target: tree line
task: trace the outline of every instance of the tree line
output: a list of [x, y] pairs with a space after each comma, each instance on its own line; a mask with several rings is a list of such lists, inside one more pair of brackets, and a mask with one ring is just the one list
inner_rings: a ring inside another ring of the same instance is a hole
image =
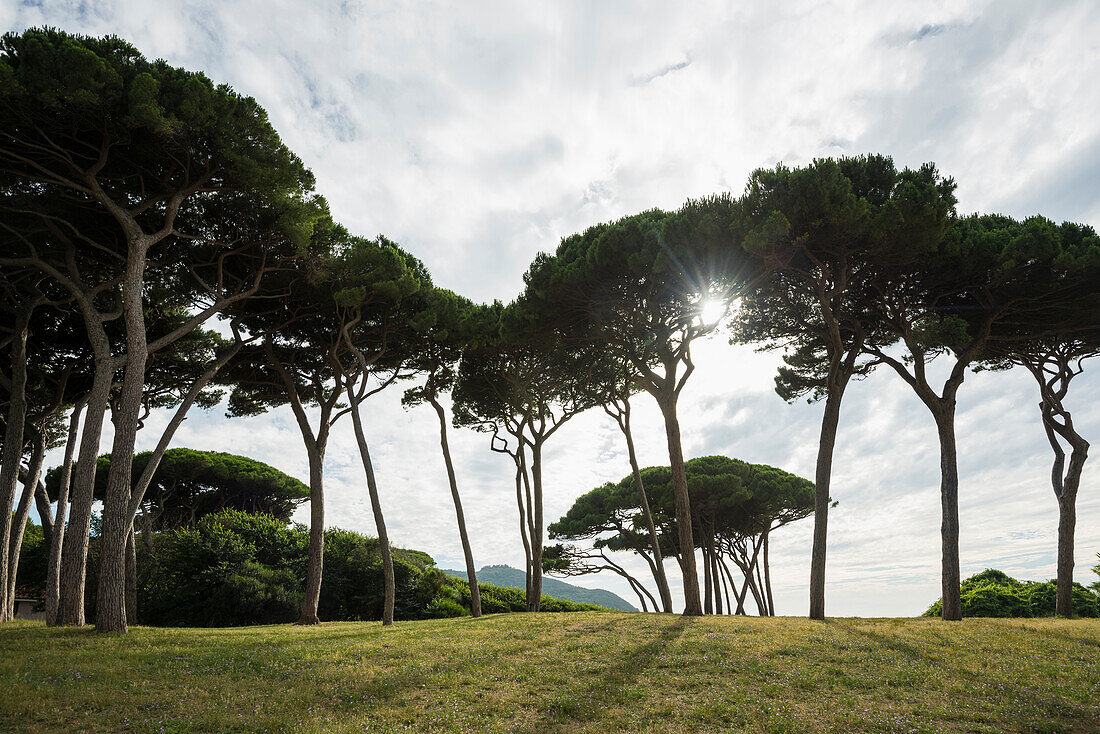
[[[324, 458], [333, 427], [349, 414], [377, 529], [384, 582], [383, 624], [392, 624], [397, 584], [362, 405], [381, 391], [403, 386], [405, 406], [430, 405], [438, 418], [441, 449], [470, 581], [472, 613], [481, 614], [476, 573], [448, 439], [450, 425], [483, 431], [492, 451], [508, 457], [527, 569], [527, 610], [539, 611], [546, 557], [545, 445], [574, 415], [600, 407], [619, 423], [630, 458], [638, 519], [635, 543], [651, 558], [662, 610], [672, 611], [663, 559], [674, 554], [683, 577], [685, 614], [703, 614], [698, 549], [711, 608], [729, 584], [720, 562], [724, 528], [696, 512], [681, 440], [678, 400], [694, 369], [692, 343], [727, 327], [733, 341], [784, 350], [784, 362], [775, 383], [782, 398], [825, 400], [813, 492], [814, 540], [810, 581], [810, 616], [823, 618], [830, 479], [842, 398], [850, 382], [884, 365], [913, 389], [932, 415], [940, 441], [943, 619], [961, 618], [955, 401], [968, 369], [1025, 367], [1040, 389], [1040, 416], [1054, 453], [1051, 483], [1059, 505], [1057, 612], [1071, 614], [1074, 510], [1088, 443], [1076, 431], [1064, 399], [1084, 360], [1098, 350], [1096, 307], [1100, 241], [1090, 226], [956, 213], [955, 183], [931, 165], [899, 170], [888, 156], [870, 155], [756, 170], [740, 197], [726, 193], [689, 201], [676, 211], [650, 210], [565, 237], [555, 252], [537, 255], [514, 302], [480, 305], [434, 284], [424, 263], [384, 236], [364, 239], [334, 221], [308, 169], [282, 142], [257, 102], [198, 74], [147, 59], [119, 37], [89, 38], [44, 28], [0, 39], [0, 278], [3, 414], [0, 501], [16, 507], [0, 524], [0, 617], [11, 618], [16, 550], [32, 501], [51, 530], [47, 603], [50, 624], [84, 624], [85, 573], [102, 431], [107, 416], [115, 429], [104, 487], [95, 622], [99, 631], [125, 631], [127, 545], [158, 468], [188, 410], [227, 401], [230, 415], [245, 416], [288, 405], [308, 456], [309, 534], [299, 623], [317, 624], [325, 544]], [[669, 461], [666, 480], [646, 476], [637, 464], [630, 424], [631, 401], [644, 391], [654, 399], [663, 418]], [[142, 467], [134, 462], [136, 435], [156, 408], [171, 415]], [[40, 482], [44, 452], [65, 446], [56, 494], [48, 495]], [[950, 366], [941, 383], [927, 367], [936, 358]], [[652, 492], [663, 481], [661, 507], [654, 513]], [[766, 578], [752, 586], [766, 600]]]

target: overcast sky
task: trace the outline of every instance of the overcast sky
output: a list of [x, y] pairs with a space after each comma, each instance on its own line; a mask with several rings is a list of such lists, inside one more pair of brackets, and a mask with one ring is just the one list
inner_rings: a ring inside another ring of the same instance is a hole
[[[958, 183], [959, 209], [1100, 223], [1100, 4], [1093, 2], [644, 2], [438, 3], [104, 0], [100, 2], [0, 0], [0, 28], [52, 25], [75, 33], [122, 35], [150, 58], [161, 57], [257, 98], [288, 145], [312, 168], [336, 218], [360, 235], [386, 234], [423, 259], [439, 284], [478, 300], [512, 299], [533, 256], [590, 224], [720, 191], [739, 193], [753, 168], [868, 152], [891, 154], [900, 166], [933, 161]], [[897, 375], [879, 372], [846, 394], [834, 470], [827, 595], [829, 614], [871, 616], [917, 615], [939, 596], [938, 450], [931, 416]], [[1047, 580], [1055, 574], [1056, 504], [1049, 482], [1050, 451], [1039, 421], [1037, 388], [1026, 372], [969, 374], [958, 399], [963, 576], [994, 566], [1022, 578]], [[786, 405], [771, 389], [778, 355], [731, 347], [718, 337], [697, 348], [698, 368], [680, 402], [686, 456], [721, 453], [812, 477], [821, 405]], [[433, 410], [403, 411], [393, 390], [371, 399], [367, 425], [391, 538], [399, 545], [426, 550], [444, 567], [463, 567]], [[524, 566], [509, 459], [490, 452], [485, 435], [455, 430], [452, 443], [477, 563]], [[593, 411], [563, 428], [548, 445], [546, 517], [556, 520], [582, 492], [630, 471], [615, 424]], [[305, 479], [308, 465], [290, 412], [229, 421], [218, 409], [192, 412], [174, 445], [247, 454]], [[374, 532], [363, 476], [349, 425], [339, 425], [326, 461], [328, 524]], [[811, 519], [777, 532], [771, 550], [778, 613], [806, 613]], [[1089, 584], [1100, 547], [1100, 467], [1087, 465], [1078, 501], [1077, 579]], [[1075, 382], [1068, 402], [1085, 437], [1100, 441], [1100, 361]], [[641, 396], [636, 432], [642, 464], [667, 464], [662, 425], [649, 398]], [[628, 588], [611, 577], [588, 577], [579, 583], [612, 589], [636, 604]], [[151, 449], [165, 418], [150, 420], [138, 448]]]

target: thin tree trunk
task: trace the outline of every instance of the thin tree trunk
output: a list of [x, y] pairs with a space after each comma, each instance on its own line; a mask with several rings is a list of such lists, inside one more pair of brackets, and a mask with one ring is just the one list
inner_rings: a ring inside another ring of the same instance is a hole
[[747, 614], [744, 609], [744, 604], [747, 592], [751, 586], [752, 577], [757, 561], [760, 548], [760, 543], [754, 542], [753, 553], [746, 566], [741, 567], [745, 577], [745, 580], [738, 598], [737, 613], [743, 615]]
[[132, 522], [127, 538], [126, 549], [126, 584], [125, 607], [127, 624], [132, 625], [137, 623], [137, 574], [136, 541]]
[[959, 531], [957, 451], [954, 428], [954, 401], [941, 403], [940, 409], [934, 413], [936, 421], [941, 453], [941, 485], [942, 601], [942, 619], [950, 621], [961, 620], [961, 579], [959, 549]]
[[703, 612], [699, 590], [699, 582], [694, 552], [694, 544], [692, 528], [692, 517], [686, 477], [679, 425], [676, 413], [676, 404], [675, 397], [657, 400], [664, 419], [670, 462], [675, 503], [679, 545], [681, 552], [681, 564], [684, 574], [685, 616], [700, 616]]
[[531, 572], [532, 568], [531, 557], [531, 548], [527, 530], [526, 514], [522, 489], [522, 481], [523, 465], [521, 460], [517, 457], [516, 462], [517, 469], [516, 474], [516, 498], [519, 515], [520, 532], [525, 554], [525, 600], [529, 600], [531, 592]]
[[391, 549], [378, 493], [375, 475], [363, 429], [359, 408], [359, 401], [353, 394], [353, 390], [347, 391], [351, 397], [352, 407], [351, 412], [355, 436], [358, 444], [365, 473], [382, 556], [385, 593], [382, 620], [383, 627], [392, 625], [394, 620], [395, 582]]
[[704, 614], [713, 614], [712, 589], [712, 581], [711, 566], [707, 544], [704, 544], [702, 548], [700, 549], [703, 563], [704, 575], [704, 597], [703, 608]]
[[648, 607], [644, 596], [632, 579], [627, 579], [632, 589], [638, 597], [640, 603], [641, 609], [643, 613], [648, 613]]
[[[1068, 391], [1069, 381], [1075, 375], [1063, 363], [1061, 370], [1062, 386], [1059, 392], [1055, 392], [1047, 383], [1041, 367], [1031, 369], [1039, 384], [1043, 400], [1040, 406], [1044, 428], [1055, 456], [1051, 472], [1051, 480], [1059, 511], [1056, 598], [1055, 615], [1070, 618], [1073, 614], [1074, 539], [1076, 520], [1076, 500], [1089, 447], [1089, 443], [1074, 429], [1071, 416], [1061, 404], [1061, 397]], [[1060, 443], [1059, 436], [1066, 440], [1071, 450], [1068, 468], [1065, 459], [1065, 451]], [[1064, 422], [1059, 424], [1055, 419], [1055, 412]]]
[[763, 544], [763, 557], [762, 561], [764, 570], [764, 577], [766, 597], [769, 611], [769, 616], [775, 616], [774, 598], [773, 598], [768, 551], [770, 531], [770, 527], [764, 531]]
[[528, 603], [529, 611], [536, 612], [540, 611], [542, 591], [543, 523], [542, 448], [540, 441], [535, 441], [532, 446], [532, 479], [534, 498], [534, 531], [531, 538], [532, 554], [532, 578], [531, 593]]
[[323, 570], [324, 538], [324, 499], [323, 466], [325, 446], [321, 440], [305, 442], [309, 466], [310, 502], [310, 524], [307, 569], [302, 607], [297, 625], [310, 625], [319, 624], [318, 608]]
[[[65, 531], [61, 563], [57, 624], [79, 626], [85, 623], [84, 607], [86, 570], [89, 542], [90, 521], [94, 499], [95, 477], [101, 436], [114, 370], [109, 354], [109, 346], [96, 346], [97, 355], [107, 349], [107, 358], [97, 358], [92, 388], [89, 393], [81, 436], [79, 454], [72, 479], [70, 509], [70, 520]], [[106, 344], [100, 323], [99, 340]]]
[[49, 548], [52, 543], [54, 521], [52, 508], [44, 484], [39, 480], [35, 490], [34, 500], [41, 524], [44, 543], [47, 549]]
[[33, 497], [39, 481], [45, 448], [45, 439], [42, 434], [34, 433], [32, 453], [29, 461], [22, 494], [14, 517], [8, 550], [8, 585], [5, 591], [4, 605], [9, 619], [14, 617], [17, 575], [23, 539]]
[[72, 475], [72, 463], [78, 438], [80, 418], [83, 408], [82, 402], [74, 406], [70, 415], [68, 432], [65, 447], [63, 462], [60, 468], [59, 486], [54, 521], [54, 531], [51, 537], [47, 565], [46, 598], [46, 625], [53, 626], [57, 624], [57, 619], [60, 589], [61, 555], [62, 547], [66, 532], [66, 519], [68, 510], [70, 482]]
[[10, 350], [12, 369], [8, 408], [0, 462], [0, 507], [3, 515], [0, 519], [0, 591], [4, 591], [0, 603], [0, 621], [11, 620], [14, 610], [9, 608], [7, 589], [15, 584], [9, 577], [10, 558], [8, 545], [13, 531], [12, 508], [18, 485], [19, 470], [22, 462], [24, 446], [24, 435], [27, 406], [26, 398], [27, 360], [26, 348], [29, 330], [30, 310], [24, 310], [17, 315]]
[[708, 544], [714, 599], [715, 613], [721, 615], [723, 611], [721, 592], [721, 580], [718, 573], [717, 562], [717, 556], [713, 533], [708, 537]]
[[825, 581], [827, 536], [832, 462], [834, 452], [844, 386], [833, 381], [827, 396], [820, 432], [815, 478], [814, 528], [810, 580], [810, 619], [825, 619]]
[[663, 611], [667, 613], [672, 613], [672, 599], [663, 563], [658, 536], [642, 478], [634, 444], [630, 422], [630, 406], [629, 401], [624, 401], [624, 410], [623, 419], [619, 424], [625, 438], [628, 450], [628, 454], [639, 502], [650, 538], [653, 556], [653, 563], [655, 580], [657, 584]]
[[728, 569], [724, 568], [726, 567], [720, 553], [716, 560], [716, 564], [722, 583], [725, 601], [725, 614], [729, 615], [733, 614], [733, 609], [730, 600], [730, 584], [728, 576]]
[[482, 613], [479, 589], [471, 545], [469, 539], [455, 473], [449, 448], [446, 415], [443, 407], [433, 396], [430, 401], [436, 412], [440, 423], [440, 441], [455, 509], [460, 538], [462, 544], [471, 596], [471, 612], [473, 617], [480, 617]]

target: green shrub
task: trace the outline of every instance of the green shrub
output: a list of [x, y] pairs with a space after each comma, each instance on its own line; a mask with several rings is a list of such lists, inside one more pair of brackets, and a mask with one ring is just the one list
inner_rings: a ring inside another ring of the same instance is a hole
[[470, 611], [448, 594], [434, 598], [428, 605], [426, 611], [428, 618], [448, 618], [466, 616], [470, 615]]
[[[1056, 606], [1056, 581], [1039, 582], [1019, 581], [996, 569], [988, 569], [966, 579], [961, 585], [962, 614], [966, 617], [1011, 617], [1018, 618], [1054, 616]], [[1074, 616], [1100, 617], [1100, 596], [1076, 582], [1073, 589]], [[938, 600], [926, 611], [924, 616], [939, 616], [942, 611], [942, 600]]]

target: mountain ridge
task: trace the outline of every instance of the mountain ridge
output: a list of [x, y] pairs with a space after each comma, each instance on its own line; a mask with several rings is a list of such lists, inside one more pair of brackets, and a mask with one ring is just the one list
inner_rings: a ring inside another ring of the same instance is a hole
[[[543, 591], [544, 595], [581, 603], [594, 604], [615, 610], [638, 612], [637, 608], [615, 593], [604, 589], [591, 589], [574, 585], [552, 578], [543, 576]], [[507, 565], [488, 565], [477, 571], [478, 583], [491, 584], [507, 588], [526, 589], [526, 572]], [[467, 572], [451, 569], [441, 569], [444, 573], [467, 581]]]

